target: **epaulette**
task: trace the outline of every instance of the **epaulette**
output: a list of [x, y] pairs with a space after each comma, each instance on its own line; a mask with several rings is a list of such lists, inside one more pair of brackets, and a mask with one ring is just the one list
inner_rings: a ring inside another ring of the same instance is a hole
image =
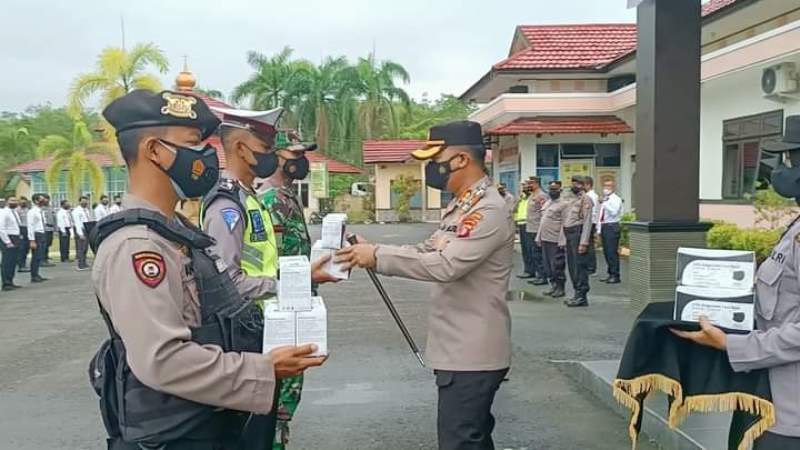
[[239, 189], [238, 188], [238, 183], [235, 181], [228, 178], [220, 178], [219, 183], [219, 188], [226, 191], [230, 192], [234, 192]]

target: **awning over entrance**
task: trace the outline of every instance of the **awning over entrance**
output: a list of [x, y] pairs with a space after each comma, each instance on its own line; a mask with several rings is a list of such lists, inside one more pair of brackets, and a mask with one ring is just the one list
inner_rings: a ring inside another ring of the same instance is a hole
[[537, 116], [539, 117], [520, 118], [506, 124], [490, 129], [485, 133], [493, 135], [545, 134], [622, 134], [633, 133], [633, 129], [624, 121], [615, 116]]

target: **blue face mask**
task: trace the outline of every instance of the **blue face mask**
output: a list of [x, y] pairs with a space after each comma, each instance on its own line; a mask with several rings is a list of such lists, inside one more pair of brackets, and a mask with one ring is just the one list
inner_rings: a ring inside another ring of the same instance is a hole
[[215, 149], [210, 144], [197, 148], [179, 146], [163, 140], [158, 140], [161, 144], [175, 154], [175, 159], [172, 165], [166, 170], [162, 168], [170, 178], [177, 196], [182, 199], [202, 197], [214, 187], [219, 177], [219, 163]]

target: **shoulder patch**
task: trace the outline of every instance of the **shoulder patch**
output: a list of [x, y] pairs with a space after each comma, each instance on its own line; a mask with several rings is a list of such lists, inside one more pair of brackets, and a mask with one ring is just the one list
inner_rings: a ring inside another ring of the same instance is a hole
[[221, 215], [229, 230], [231, 233], [241, 218], [240, 212], [235, 208], [225, 208], [220, 210]]
[[166, 266], [163, 257], [158, 253], [150, 251], [138, 252], [132, 255], [132, 260], [135, 273], [141, 282], [151, 288], [156, 288], [164, 279], [166, 275]]
[[461, 238], [470, 236], [471, 232], [483, 218], [483, 214], [480, 212], [473, 212], [460, 221], [460, 223], [458, 227], [457, 236]]

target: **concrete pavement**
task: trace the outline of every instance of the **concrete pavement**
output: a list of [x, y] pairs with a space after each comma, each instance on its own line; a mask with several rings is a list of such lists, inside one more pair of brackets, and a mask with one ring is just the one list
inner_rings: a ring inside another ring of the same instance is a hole
[[[420, 368], [364, 272], [356, 271], [351, 281], [321, 288], [329, 308], [331, 358], [324, 367], [309, 373], [303, 400], [296, 417], [290, 449], [435, 449], [435, 389], [431, 371]], [[42, 272], [53, 280], [15, 292], [0, 292], [0, 450], [79, 449], [104, 449], [102, 428], [94, 395], [87, 382], [87, 362], [106, 335], [91, 289], [88, 272], [75, 272], [70, 264]], [[574, 311], [551, 299], [514, 300], [510, 303], [513, 317], [514, 363], [510, 381], [501, 387], [495, 406], [498, 425], [494, 437], [498, 449], [630, 449], [625, 421], [587, 394], [552, 361], [568, 359], [604, 359], [618, 357], [635, 313], [623, 295], [613, 290], [590, 298], [591, 307]], [[384, 283], [415, 338], [423, 346], [425, 339], [428, 288], [425, 283], [383, 277]], [[433, 225], [391, 225], [351, 226], [369, 239], [392, 243], [416, 243], [428, 235]], [[513, 290], [529, 286], [514, 278]], [[646, 450], [655, 448], [643, 441], [639, 447]]]

